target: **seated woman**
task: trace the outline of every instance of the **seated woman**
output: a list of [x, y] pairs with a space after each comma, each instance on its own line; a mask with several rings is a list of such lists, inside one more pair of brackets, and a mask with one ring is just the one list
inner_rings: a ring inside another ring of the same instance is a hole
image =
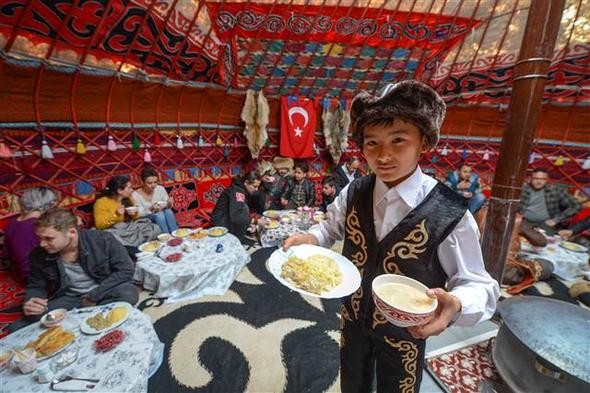
[[94, 222], [97, 229], [111, 232], [124, 246], [131, 247], [137, 247], [141, 244], [147, 241], [154, 240], [161, 232], [158, 226], [151, 222], [150, 218], [139, 218], [138, 209], [131, 197], [133, 190], [128, 176], [124, 175], [116, 175], [108, 181], [107, 185], [102, 191], [99, 198], [95, 201], [93, 209]]
[[174, 213], [171, 208], [171, 203], [168, 195], [164, 187], [158, 185], [158, 174], [154, 168], [147, 166], [141, 171], [142, 187], [132, 193], [132, 199], [136, 202], [139, 209], [139, 217], [147, 217], [157, 224], [163, 233], [171, 233], [178, 228]]
[[55, 206], [57, 201], [57, 195], [50, 189], [46, 187], [35, 187], [24, 191], [22, 195], [19, 199], [20, 211], [20, 215], [9, 222], [4, 231], [5, 235], [3, 251], [4, 256], [16, 267], [25, 283], [30, 273], [30, 268], [29, 255], [32, 250], [39, 245], [39, 241], [34, 231], [34, 224], [42, 213], [50, 208]]
[[251, 171], [241, 178], [235, 178], [230, 186], [225, 189], [217, 200], [217, 203], [211, 215], [213, 226], [222, 226], [228, 228], [229, 232], [235, 235], [242, 241], [249, 226], [253, 221], [250, 214], [251, 208], [255, 203], [255, 196], [260, 185], [260, 177], [256, 172]]

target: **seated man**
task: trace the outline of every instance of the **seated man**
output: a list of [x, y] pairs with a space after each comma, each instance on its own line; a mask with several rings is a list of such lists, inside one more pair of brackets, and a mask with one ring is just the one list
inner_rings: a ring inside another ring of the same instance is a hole
[[337, 187], [340, 189], [342, 189], [352, 181], [362, 175], [359, 170], [360, 162], [359, 157], [350, 157], [346, 159], [344, 164], [337, 167], [334, 172], [333, 176]]
[[550, 235], [554, 234], [557, 226], [566, 219], [578, 213], [581, 207], [579, 202], [569, 193], [565, 185], [557, 184], [548, 184], [548, 172], [543, 168], [537, 168], [532, 173], [530, 183], [524, 185], [523, 191], [521, 197], [519, 210], [523, 215], [525, 220], [534, 226], [541, 227]]
[[134, 268], [132, 262], [125, 249], [109, 232], [93, 230], [78, 230], [76, 216], [68, 210], [53, 207], [40, 216], [35, 225], [35, 232], [41, 244], [30, 253], [31, 273], [27, 287], [23, 308], [24, 318], [10, 325], [9, 330], [14, 331], [40, 319], [47, 311], [60, 308], [69, 309], [123, 301], [134, 305], [138, 299], [138, 291], [132, 283]]
[[325, 176], [322, 181], [322, 203], [320, 207], [320, 210], [325, 213], [327, 210], [328, 205], [330, 205], [338, 194], [340, 190], [338, 188], [333, 177], [331, 176]]
[[472, 167], [464, 163], [458, 171], [451, 172], [447, 177], [446, 185], [468, 200], [468, 208], [471, 213], [474, 214], [482, 207], [485, 202], [485, 197], [481, 192], [478, 175], [472, 172]]

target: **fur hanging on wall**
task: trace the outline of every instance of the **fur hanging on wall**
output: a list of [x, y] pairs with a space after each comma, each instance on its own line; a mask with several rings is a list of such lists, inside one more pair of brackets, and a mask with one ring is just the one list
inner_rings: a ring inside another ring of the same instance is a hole
[[323, 122], [323, 130], [327, 147], [329, 148], [329, 151], [334, 163], [338, 163], [342, 154], [348, 148], [348, 135], [350, 124], [350, 111], [346, 109], [346, 104], [336, 100], [328, 100], [324, 101], [322, 118]]
[[269, 122], [269, 115], [270, 111], [268, 103], [262, 91], [257, 92], [253, 90], [248, 90], [245, 102], [241, 114], [241, 118], [245, 123], [244, 135], [247, 140], [247, 144], [253, 159], [257, 159], [260, 152], [268, 137], [267, 130], [267, 126]]

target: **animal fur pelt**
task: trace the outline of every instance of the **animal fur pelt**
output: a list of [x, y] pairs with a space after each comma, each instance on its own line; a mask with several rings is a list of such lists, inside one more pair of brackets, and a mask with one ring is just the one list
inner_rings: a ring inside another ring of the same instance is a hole
[[241, 114], [241, 118], [245, 123], [244, 135], [247, 139], [247, 143], [253, 159], [257, 159], [260, 152], [268, 137], [267, 131], [267, 127], [269, 120], [269, 113], [270, 111], [268, 103], [262, 91], [257, 92], [252, 90], [247, 90], [247, 96]]
[[329, 151], [334, 163], [338, 163], [342, 154], [348, 148], [348, 135], [350, 124], [350, 112], [345, 109], [339, 101], [335, 101], [335, 106], [331, 105], [334, 103], [327, 103], [324, 107], [322, 116], [323, 124], [323, 130], [327, 147], [329, 148]]

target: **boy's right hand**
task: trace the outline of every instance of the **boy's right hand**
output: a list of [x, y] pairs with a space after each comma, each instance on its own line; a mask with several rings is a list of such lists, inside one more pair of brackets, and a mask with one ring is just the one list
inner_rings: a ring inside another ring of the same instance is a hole
[[23, 312], [25, 316], [34, 315], [40, 315], [46, 312], [48, 303], [47, 299], [41, 298], [37, 298], [33, 297], [23, 304]]
[[285, 240], [283, 244], [283, 251], [286, 251], [292, 246], [303, 244], [320, 245], [317, 239], [314, 235], [307, 233], [297, 233], [292, 235]]

